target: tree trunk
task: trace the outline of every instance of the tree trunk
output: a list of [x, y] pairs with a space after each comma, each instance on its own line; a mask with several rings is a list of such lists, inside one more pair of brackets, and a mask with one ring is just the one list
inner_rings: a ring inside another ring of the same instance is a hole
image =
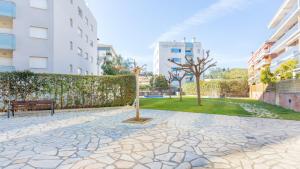
[[137, 72], [136, 77], [136, 120], [139, 121], [140, 121], [140, 112], [139, 97], [139, 75]]
[[171, 83], [169, 83], [169, 98], [171, 99], [172, 98], [171, 95], [172, 94], [171, 87]]
[[182, 81], [179, 81], [179, 91], [180, 99], [180, 103], [182, 100]]
[[196, 79], [197, 93], [198, 105], [201, 106], [201, 92], [200, 89], [201, 91], [200, 86], [200, 76], [196, 75]]

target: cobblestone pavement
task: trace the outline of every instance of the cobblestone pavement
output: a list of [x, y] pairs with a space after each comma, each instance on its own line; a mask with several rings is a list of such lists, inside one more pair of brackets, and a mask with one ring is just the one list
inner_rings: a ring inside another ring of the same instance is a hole
[[146, 168], [161, 169], [178, 168], [183, 169], [196, 168], [269, 169], [277, 169], [284, 168], [289, 169], [300, 168], [300, 122], [265, 119], [232, 117], [224, 116], [148, 110], [141, 111], [143, 116], [155, 119], [146, 125], [133, 125], [121, 123], [122, 121], [134, 116], [134, 111], [127, 108], [119, 109], [94, 112], [60, 113], [54, 116], [24, 117], [19, 117], [11, 119], [0, 118], [0, 168], [68, 168], [75, 169], [79, 168], [96, 169], [104, 168], [108, 169], [121, 168], [148, 169]]

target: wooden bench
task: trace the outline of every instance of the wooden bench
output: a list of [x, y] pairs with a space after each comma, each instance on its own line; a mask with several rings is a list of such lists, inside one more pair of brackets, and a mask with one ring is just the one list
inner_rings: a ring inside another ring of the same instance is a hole
[[47, 110], [51, 110], [51, 115], [53, 116], [55, 112], [54, 109], [55, 109], [55, 105], [54, 101], [48, 100], [40, 100], [38, 101], [12, 101], [11, 104], [10, 110], [8, 113], [8, 119], [10, 116], [10, 112], [11, 110], [11, 112], [14, 117], [15, 113], [15, 112], [22, 111], [32, 111]]

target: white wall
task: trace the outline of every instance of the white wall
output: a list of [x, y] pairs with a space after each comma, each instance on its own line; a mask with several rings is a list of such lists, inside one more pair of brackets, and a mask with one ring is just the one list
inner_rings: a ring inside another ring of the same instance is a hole
[[[30, 70], [37, 72], [57, 73], [68, 74], [70, 73], [70, 65], [72, 64], [75, 71], [80, 67], [85, 73], [86, 71], [95, 75], [97, 74], [97, 24], [96, 20], [86, 5], [85, 0], [74, 0], [72, 5], [69, 0], [47, 0], [47, 5], [39, 3], [38, 0], [33, 0], [38, 3], [34, 6], [42, 6], [42, 9], [30, 6], [30, 0], [11, 0], [16, 3], [16, 17], [14, 20], [12, 33], [16, 35], [16, 49], [13, 54], [13, 64], [16, 68], [16, 70]], [[30, 58], [31, 56], [47, 58], [47, 68], [39, 69], [30, 69]], [[43, 38], [36, 38], [30, 37], [30, 27], [39, 27], [48, 29], [47, 34], [48, 34], [47, 39]], [[77, 55], [77, 48], [78, 46], [82, 48], [84, 53], [86, 52], [93, 57], [93, 63], [91, 63], [91, 59], [87, 60]], [[83, 32], [83, 38], [78, 37], [77, 30], [78, 26], [82, 28]], [[80, 18], [78, 14], [78, 6], [82, 9], [83, 15], [83, 19]], [[89, 26], [85, 25], [85, 17], [87, 17], [89, 21]], [[87, 44], [85, 40], [84, 36], [88, 34], [89, 40]], [[70, 18], [73, 18], [73, 28], [70, 27]], [[70, 41], [73, 41], [73, 50], [70, 50]], [[94, 47], [90, 47], [90, 40], [94, 41]], [[93, 26], [93, 31], [91, 31], [90, 27], [91, 23]]]

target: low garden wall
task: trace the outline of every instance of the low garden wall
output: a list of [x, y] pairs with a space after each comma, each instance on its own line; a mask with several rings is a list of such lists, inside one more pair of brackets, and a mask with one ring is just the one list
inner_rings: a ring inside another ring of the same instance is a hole
[[0, 102], [2, 102], [0, 108], [3, 111], [7, 105], [9, 99], [12, 100], [37, 100], [50, 99], [56, 101], [56, 108], [61, 109], [82, 108], [106, 107], [131, 105], [135, 99], [135, 90], [136, 86], [135, 77], [132, 75], [110, 76], [87, 76], [71, 75], [49, 74], [37, 74], [30, 72], [14, 72], [10, 73], [0, 73]]
[[300, 79], [290, 80], [282, 81], [276, 84], [270, 85], [259, 84], [250, 86], [250, 96], [251, 98], [260, 100], [271, 104], [280, 106], [300, 112]]

